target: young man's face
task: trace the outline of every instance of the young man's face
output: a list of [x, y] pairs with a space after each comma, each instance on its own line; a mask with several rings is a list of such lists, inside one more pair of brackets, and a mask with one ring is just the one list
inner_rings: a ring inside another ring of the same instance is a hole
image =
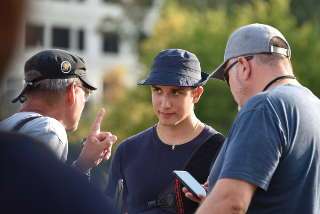
[[155, 85], [151, 87], [152, 95], [152, 102], [154, 111], [159, 120], [160, 125], [166, 125], [170, 126], [173, 125], [177, 125], [192, 115], [194, 110], [194, 104], [198, 101], [201, 94], [197, 93], [197, 88], [195, 89], [190, 87], [186, 87], [166, 86]]

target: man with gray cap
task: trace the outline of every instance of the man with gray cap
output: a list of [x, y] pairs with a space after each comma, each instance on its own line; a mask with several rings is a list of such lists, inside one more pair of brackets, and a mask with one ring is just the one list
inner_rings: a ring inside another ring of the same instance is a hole
[[224, 62], [211, 76], [227, 82], [235, 100], [241, 108], [231, 128], [225, 143], [212, 169], [208, 179], [211, 192], [198, 209], [197, 213], [285, 213], [320, 213], [320, 131], [320, 101], [311, 91], [299, 84], [294, 75], [290, 59], [291, 55], [290, 46], [282, 34], [276, 28], [263, 24], [251, 24], [242, 27], [233, 32], [229, 39], [225, 51]]
[[[182, 196], [180, 184], [174, 182], [173, 170], [186, 170], [203, 183], [207, 178], [211, 164], [214, 160], [224, 141], [224, 137], [210, 126], [203, 123], [196, 116], [194, 110], [195, 104], [199, 102], [200, 98], [204, 91], [203, 87], [208, 79], [208, 74], [201, 72], [200, 63], [194, 54], [181, 49], [168, 49], [160, 52], [155, 58], [148, 78], [138, 84], [151, 86], [152, 101], [154, 112], [158, 119], [158, 123], [151, 127], [125, 140], [118, 147], [113, 159], [109, 177], [109, 182], [106, 192], [111, 198], [115, 195], [122, 196], [116, 203], [123, 201], [122, 212], [135, 213], [194, 213], [197, 205]], [[117, 192], [117, 186], [121, 188], [123, 191]]]
[[[26, 61], [25, 66], [25, 87], [19, 95], [13, 102], [19, 101], [23, 103], [19, 112], [0, 122], [0, 129], [10, 131], [14, 131], [29, 135], [44, 143], [55, 153], [58, 158], [64, 162], [67, 158], [68, 148], [68, 141], [66, 131], [71, 131], [76, 130], [86, 101], [92, 90], [96, 89], [87, 81], [87, 71], [83, 59], [66, 51], [55, 49], [57, 50], [47, 50], [39, 52]], [[82, 172], [88, 172], [89, 169], [97, 165], [105, 158], [109, 158], [111, 151], [112, 144], [116, 141], [116, 136], [108, 132], [100, 132], [100, 124], [104, 116], [104, 108], [99, 112], [80, 154], [78, 158], [72, 165]]]

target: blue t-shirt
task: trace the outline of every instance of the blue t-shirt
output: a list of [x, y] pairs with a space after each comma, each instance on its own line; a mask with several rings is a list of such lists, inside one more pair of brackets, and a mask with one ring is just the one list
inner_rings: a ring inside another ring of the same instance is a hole
[[237, 115], [229, 134], [211, 171], [209, 178], [209, 189], [212, 189], [217, 180], [223, 178], [229, 178], [243, 180], [258, 187], [249, 206], [248, 213], [288, 213], [292, 214], [297, 213], [320, 213], [320, 100], [305, 87], [288, 84], [280, 86], [268, 91], [260, 93], [249, 100]]
[[148, 208], [146, 204], [150, 201], [156, 200], [160, 192], [162, 192], [174, 179], [172, 171], [175, 170], [182, 170], [189, 159], [192, 153], [200, 143], [205, 142], [211, 137], [216, 134], [218, 134], [214, 129], [206, 125], [204, 129], [196, 138], [189, 142], [175, 147], [174, 149], [170, 146], [162, 142], [159, 138], [156, 131], [156, 126], [149, 128], [138, 134], [127, 139], [122, 143], [119, 146], [113, 158], [109, 176], [109, 182], [106, 191], [106, 193], [109, 197], [114, 198], [117, 184], [120, 178], [124, 180], [124, 197], [128, 213], [158, 213], [156, 214], [167, 213], [159, 208]]

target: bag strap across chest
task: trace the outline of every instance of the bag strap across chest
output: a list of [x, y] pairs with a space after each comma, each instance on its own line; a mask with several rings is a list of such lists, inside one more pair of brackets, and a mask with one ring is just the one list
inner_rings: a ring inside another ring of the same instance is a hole
[[11, 130], [12, 131], [17, 132], [27, 123], [37, 118], [42, 117], [40, 116], [34, 116], [26, 118], [25, 118], [19, 121]]

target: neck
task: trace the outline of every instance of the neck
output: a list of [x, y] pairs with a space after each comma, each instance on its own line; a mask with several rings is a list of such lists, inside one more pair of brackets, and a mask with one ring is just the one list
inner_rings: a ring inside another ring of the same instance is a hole
[[158, 123], [156, 129], [157, 129], [157, 133], [162, 142], [169, 145], [180, 145], [186, 143], [190, 141], [200, 134], [204, 127], [204, 124], [194, 115], [189, 118], [186, 119], [178, 124], [172, 125], [164, 125], [160, 123]]
[[33, 112], [41, 114], [43, 116], [49, 117], [53, 118], [57, 120], [65, 126], [63, 121], [62, 112], [63, 108], [59, 108], [58, 106], [49, 106], [46, 104], [42, 102], [36, 101], [31, 101], [33, 102], [26, 101], [22, 106], [20, 110], [20, 112]]
[[281, 75], [279, 76], [274, 78], [268, 82], [262, 91], [265, 91], [272, 87], [273, 87], [280, 84], [287, 83], [290, 81], [288, 80], [296, 79], [295, 76], [291, 75]]

